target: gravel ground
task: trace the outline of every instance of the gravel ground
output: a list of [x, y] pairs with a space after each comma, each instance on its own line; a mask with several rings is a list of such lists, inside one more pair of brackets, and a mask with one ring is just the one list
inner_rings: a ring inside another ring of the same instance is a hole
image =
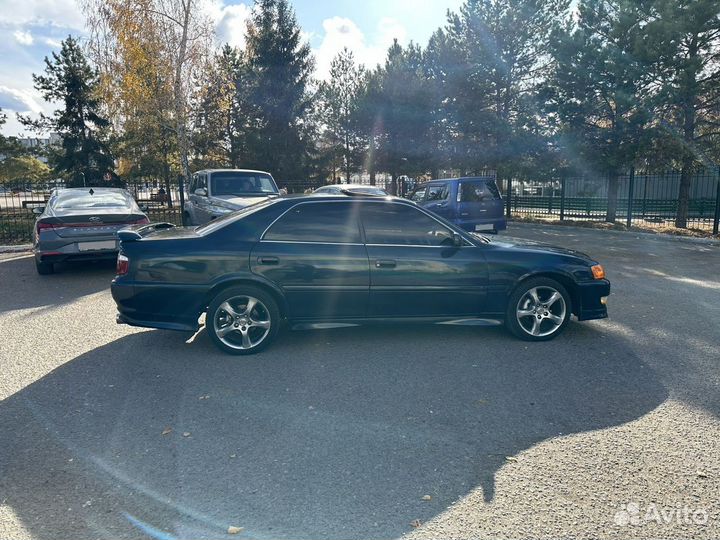
[[[602, 262], [613, 284], [609, 320], [572, 324], [561, 338], [549, 343], [529, 344], [512, 339], [503, 329], [436, 326], [395, 326], [284, 333], [270, 350], [244, 360], [225, 356], [214, 349], [206, 337], [117, 326], [108, 287], [113, 265], [70, 266], [56, 275], [39, 277], [25, 254], [0, 254], [0, 538], [83, 539], [106, 538], [288, 538], [299, 539], [414, 538], [720, 538], [720, 289], [720, 248], [712, 245], [606, 231], [512, 224], [512, 235], [583, 249]], [[229, 525], [243, 528], [237, 535], [227, 535]]]

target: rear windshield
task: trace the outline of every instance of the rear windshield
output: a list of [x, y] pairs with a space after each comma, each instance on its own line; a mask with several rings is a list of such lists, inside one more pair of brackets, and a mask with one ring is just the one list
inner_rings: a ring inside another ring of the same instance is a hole
[[258, 173], [249, 173], [232, 171], [212, 172], [211, 179], [211, 192], [213, 196], [220, 196], [227, 195], [242, 196], [266, 194], [277, 194], [278, 190], [271, 176], [266, 174]]
[[91, 194], [89, 190], [83, 191], [63, 191], [58, 193], [54, 206], [57, 210], [78, 209], [119, 208], [129, 208], [133, 206], [133, 201], [129, 194], [121, 192], [113, 192], [95, 191]]
[[479, 179], [477, 180], [465, 180], [460, 182], [460, 187], [458, 191], [458, 201], [467, 202], [479, 202], [489, 198], [492, 199], [500, 199], [501, 197], [494, 179]]

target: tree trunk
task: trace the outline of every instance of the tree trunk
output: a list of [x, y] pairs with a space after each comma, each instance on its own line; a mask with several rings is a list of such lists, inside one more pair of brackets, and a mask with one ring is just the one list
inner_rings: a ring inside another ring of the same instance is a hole
[[190, 178], [189, 153], [189, 142], [187, 134], [185, 104], [182, 85], [182, 74], [184, 63], [185, 65], [192, 0], [186, 0], [187, 4], [183, 2], [183, 7], [184, 11], [183, 15], [182, 36], [179, 45], [177, 65], [175, 69], [174, 92], [175, 120], [183, 174], [186, 180]]
[[619, 181], [619, 174], [614, 170], [610, 172], [608, 179], [608, 203], [606, 217], [606, 222], [615, 223], [617, 212], [617, 204]]
[[683, 161], [681, 172], [678, 199], [678, 204], [675, 225], [678, 228], [686, 228], [688, 219], [690, 191], [692, 176], [692, 171], [693, 167], [692, 158], [686, 157]]

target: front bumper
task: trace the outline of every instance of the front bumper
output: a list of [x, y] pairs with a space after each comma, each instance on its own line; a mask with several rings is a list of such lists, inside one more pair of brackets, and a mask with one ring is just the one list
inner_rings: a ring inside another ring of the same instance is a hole
[[578, 304], [576, 308], [575, 313], [579, 321], [607, 318], [607, 307], [604, 302], [610, 294], [610, 282], [605, 279], [588, 282], [584, 282], [578, 283], [576, 303]]

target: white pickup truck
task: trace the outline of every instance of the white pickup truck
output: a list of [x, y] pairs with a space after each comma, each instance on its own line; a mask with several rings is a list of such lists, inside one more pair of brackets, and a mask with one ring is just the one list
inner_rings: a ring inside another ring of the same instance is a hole
[[278, 188], [271, 174], [261, 171], [242, 169], [210, 169], [199, 171], [193, 174], [189, 183], [183, 214], [183, 225], [188, 226], [200, 225], [223, 215], [243, 208], [256, 203], [260, 200], [279, 196]]

